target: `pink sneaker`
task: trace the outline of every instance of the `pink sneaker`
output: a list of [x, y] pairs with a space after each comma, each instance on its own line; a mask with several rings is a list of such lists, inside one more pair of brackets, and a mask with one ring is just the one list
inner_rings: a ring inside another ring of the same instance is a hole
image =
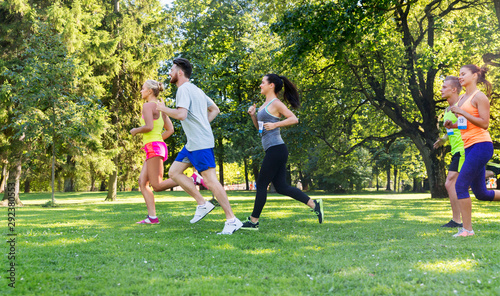
[[195, 185], [202, 185], [203, 187], [208, 188], [204, 182], [203, 177], [199, 174], [196, 172], [194, 172], [191, 177], [192, 178]]
[[141, 221], [135, 223], [138, 224], [159, 224], [159, 219], [157, 218], [153, 219], [148, 216], [147, 217], [147, 218]]
[[460, 228], [456, 234], [452, 236], [455, 237], [460, 237], [473, 236], [475, 234], [473, 230], [471, 231], [469, 231], [464, 228]]

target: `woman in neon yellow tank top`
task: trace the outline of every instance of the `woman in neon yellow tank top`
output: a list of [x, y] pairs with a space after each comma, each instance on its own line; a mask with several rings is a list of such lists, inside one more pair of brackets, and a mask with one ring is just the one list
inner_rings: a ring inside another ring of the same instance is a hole
[[155, 192], [162, 191], [178, 185], [171, 179], [163, 180], [164, 169], [163, 162], [168, 158], [168, 150], [164, 140], [173, 134], [174, 130], [172, 122], [167, 115], [157, 110], [158, 95], [163, 89], [163, 85], [155, 80], [147, 80], [142, 87], [141, 92], [142, 99], [146, 101], [143, 105], [141, 122], [142, 127], [134, 128], [129, 132], [134, 136], [139, 133], [143, 133], [143, 142], [146, 153], [146, 159], [144, 162], [139, 179], [139, 186], [147, 207], [148, 214], [147, 218], [137, 223], [140, 224], [158, 224], [159, 220], [156, 215], [154, 196], [153, 192], [149, 186], [150, 184]]

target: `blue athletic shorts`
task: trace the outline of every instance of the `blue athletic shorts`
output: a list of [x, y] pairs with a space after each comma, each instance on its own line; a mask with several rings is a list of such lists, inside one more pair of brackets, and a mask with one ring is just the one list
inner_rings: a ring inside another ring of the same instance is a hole
[[213, 148], [198, 150], [189, 152], [185, 147], [179, 153], [176, 158], [175, 161], [187, 163], [191, 163], [198, 172], [202, 172], [210, 168], [214, 168], [216, 167]]

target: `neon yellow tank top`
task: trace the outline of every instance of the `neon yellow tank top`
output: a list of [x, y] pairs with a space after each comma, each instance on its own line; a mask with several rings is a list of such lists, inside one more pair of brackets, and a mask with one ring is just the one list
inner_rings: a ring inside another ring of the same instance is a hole
[[[162, 134], [164, 123], [161, 113], [160, 112], [160, 116], [158, 119], [154, 119], [154, 124], [153, 129], [149, 132], [147, 133], [143, 133], [143, 144], [146, 145], [147, 143], [154, 142], [158, 141], [163, 142]], [[145, 120], [141, 117], [140, 121], [141, 125], [145, 126]]]
[[[463, 142], [460, 130], [458, 128], [454, 128], [453, 130], [452, 128], [453, 134], [450, 135], [448, 132], [448, 137], [451, 147], [451, 154], [453, 155], [458, 152], [462, 153], [461, 154], [461, 155], [465, 155], [464, 148], [464, 142]], [[447, 120], [449, 120], [453, 123], [457, 123], [457, 118], [450, 110], [449, 112], [448, 107], [445, 111], [443, 118], [443, 123]]]

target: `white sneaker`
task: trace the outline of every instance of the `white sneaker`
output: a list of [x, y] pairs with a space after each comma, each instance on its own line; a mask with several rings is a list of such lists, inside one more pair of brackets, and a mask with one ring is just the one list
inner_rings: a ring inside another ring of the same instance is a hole
[[458, 231], [458, 233], [454, 234], [453, 237], [460, 237], [473, 236], [475, 234], [473, 230], [471, 231], [469, 231], [462, 227]]
[[220, 235], [229, 235], [233, 234], [236, 230], [240, 229], [243, 225], [243, 224], [239, 219], [235, 217], [235, 221], [234, 222], [230, 222], [226, 221], [223, 229], [222, 232], [218, 233]]
[[193, 219], [190, 220], [190, 223], [195, 223], [201, 220], [202, 219], [216, 207], [209, 201], [208, 200], [205, 204], [205, 205], [200, 206], [200, 205], [197, 206], [195, 214], [193, 218]]

